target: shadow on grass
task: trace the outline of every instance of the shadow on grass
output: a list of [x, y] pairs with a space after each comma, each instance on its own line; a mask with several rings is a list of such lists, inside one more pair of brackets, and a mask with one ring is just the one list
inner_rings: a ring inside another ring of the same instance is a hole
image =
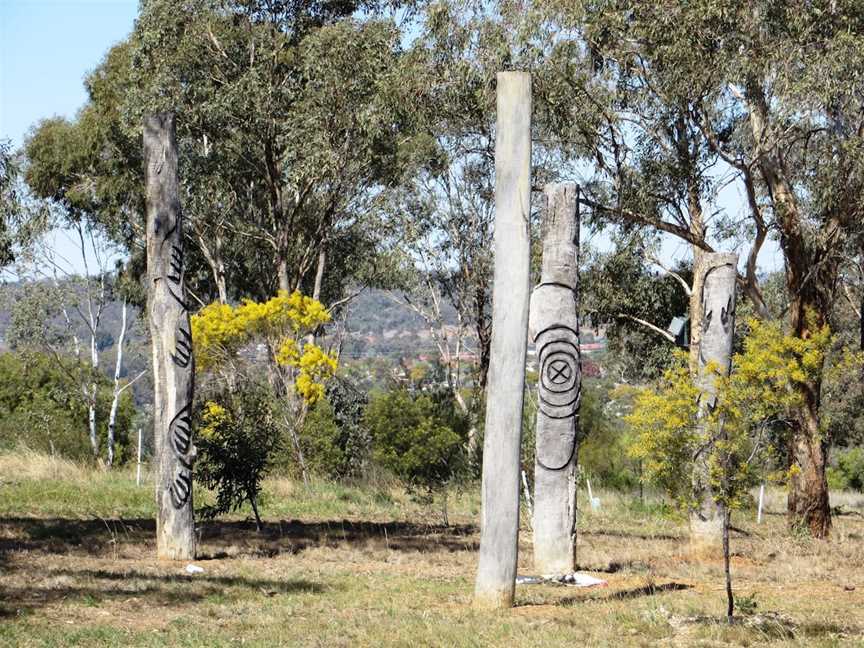
[[281, 581], [234, 576], [151, 574], [134, 570], [114, 571], [79, 569], [48, 569], [40, 574], [40, 579], [31, 587], [0, 587], [0, 618], [19, 615], [59, 601], [72, 602], [95, 607], [119, 599], [124, 603], [137, 599], [147, 599], [148, 604], [177, 607], [198, 603], [209, 597], [235, 599], [251, 593], [269, 596], [293, 593], [321, 594], [331, 587], [304, 580]]
[[614, 537], [630, 539], [647, 540], [674, 541], [683, 541], [685, 538], [681, 535], [657, 533], [657, 534], [612, 530], [582, 531], [580, 530], [579, 534], [585, 536], [597, 536]]
[[691, 589], [690, 585], [674, 582], [658, 584], [648, 584], [642, 587], [616, 591], [608, 591], [604, 589], [592, 588], [581, 596], [571, 596], [557, 599], [551, 602], [539, 601], [533, 601], [520, 603], [515, 607], [527, 607], [543, 605], [553, 605], [561, 607], [572, 607], [577, 605], [602, 601], [607, 602], [634, 599], [648, 596], [652, 596], [667, 592], [686, 590]]
[[[448, 551], [476, 551], [480, 545], [473, 537], [477, 529], [472, 525], [458, 525], [454, 526], [430, 525], [402, 522], [339, 521], [305, 522], [296, 520], [284, 521], [270, 523], [258, 536], [267, 540], [282, 551], [298, 553], [308, 548], [324, 546], [334, 548], [342, 546], [358, 546], [397, 551], [431, 552]], [[221, 542], [226, 530], [223, 522], [202, 525], [202, 539], [205, 544], [215, 541]], [[244, 523], [248, 529], [253, 529], [251, 523]]]
[[[283, 520], [267, 523], [261, 532], [256, 531], [253, 523], [246, 521], [204, 521], [199, 523], [199, 560], [226, 558], [231, 554], [255, 557], [271, 557], [284, 553], [296, 554], [312, 547], [358, 546], [396, 551], [434, 552], [447, 551], [476, 551], [478, 546], [473, 525], [449, 526], [415, 524], [406, 522], [336, 521], [309, 522]], [[0, 519], [0, 566], [10, 552], [26, 551], [48, 554], [80, 554], [94, 556], [138, 557], [155, 551], [155, 522], [151, 519], [81, 519], [16, 517]]]

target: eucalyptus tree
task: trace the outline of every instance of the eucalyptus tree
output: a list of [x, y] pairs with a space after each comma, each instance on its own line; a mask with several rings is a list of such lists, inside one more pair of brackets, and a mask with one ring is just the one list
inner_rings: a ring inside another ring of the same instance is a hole
[[10, 230], [13, 223], [17, 220], [21, 207], [21, 201], [19, 181], [20, 175], [20, 166], [12, 149], [11, 140], [0, 140], [0, 266], [6, 266], [14, 260]]
[[[495, 89], [497, 72], [527, 65], [516, 40], [518, 15], [507, 5], [446, 0], [429, 4], [420, 16], [418, 33], [407, 55], [407, 66], [412, 72], [409, 82], [415, 94], [414, 119], [435, 146], [431, 162], [420, 167], [402, 193], [398, 205], [411, 266], [411, 305], [423, 314], [434, 333], [451, 387], [463, 408], [476, 410], [487, 382], [492, 331], [491, 312], [492, 255], [494, 200]], [[560, 177], [564, 166], [557, 145], [548, 146], [539, 130], [533, 134], [532, 167], [534, 190]], [[555, 79], [539, 70], [534, 72], [534, 96], [541, 99], [534, 112], [544, 112], [548, 80]], [[441, 316], [441, 302], [452, 303], [456, 313], [456, 328], [448, 326]], [[469, 350], [477, 358], [473, 371], [464, 371], [458, 359], [460, 350]], [[458, 391], [468, 383], [473, 383], [474, 400], [468, 405]], [[532, 224], [536, 229], [537, 212], [532, 214]]]
[[[372, 238], [386, 229], [374, 220], [386, 189], [400, 181], [417, 153], [401, 91], [400, 34], [392, 21], [372, 17], [357, 18], [357, 11], [376, 9], [366, 3], [297, 3], [196, 1], [177, 9], [175, 3], [152, 0], [144, 4], [132, 41], [135, 57], [132, 74], [137, 81], [136, 102], [153, 107], [170, 104], [178, 112], [179, 137], [197, 163], [215, 170], [201, 177], [221, 176], [222, 186], [208, 203], [204, 232], [213, 233], [213, 217], [221, 218], [214, 231], [226, 231], [246, 253], [237, 280], [243, 291], [254, 294], [314, 286], [314, 278], [341, 240]], [[211, 257], [214, 277], [223, 272], [224, 257], [214, 236], [204, 258]]]
[[661, 273], [645, 264], [646, 250], [651, 250], [651, 244], [639, 232], [611, 236], [613, 250], [603, 253], [585, 246], [581, 253], [580, 310], [583, 326], [603, 327], [609, 343], [610, 357], [609, 365], [618, 381], [640, 383], [659, 377], [673, 359], [672, 350], [683, 341], [667, 330], [668, 323], [689, 309], [688, 295], [682, 290], [678, 276], [690, 286], [692, 270], [686, 263], [673, 267], [674, 275]]
[[129, 250], [137, 268], [144, 265], [143, 179], [140, 141], [143, 112], [171, 108], [177, 115], [177, 135], [187, 223], [187, 275], [192, 303], [248, 296], [264, 299], [278, 288], [314, 291], [316, 275], [327, 299], [338, 300], [349, 281], [376, 281], [394, 230], [381, 217], [385, 196], [425, 154], [411, 133], [410, 101], [406, 101], [399, 30], [377, 2], [329, 2], [287, 3], [265, 1], [197, 0], [181, 3], [152, 0], [144, 2], [132, 36], [112, 48], [85, 82], [90, 99], [76, 119], [68, 123], [65, 144], [58, 140], [56, 150], [29, 160], [53, 177], [59, 159], [74, 173], [89, 202], [87, 213]]
[[[728, 0], [702, 0], [693, 3], [592, 0], [578, 5], [551, 1], [540, 3], [558, 23], [567, 25], [570, 45], [587, 54], [595, 72], [592, 84], [574, 87], [574, 95], [600, 102], [610, 117], [607, 142], [598, 152], [599, 179], [606, 192], [597, 192], [597, 211], [673, 234], [707, 251], [711, 245], [698, 233], [690, 203], [705, 211], [720, 176], [745, 196], [745, 226], [752, 242], [741, 284], [757, 313], [766, 314], [756, 269], [756, 254], [769, 233], [775, 233], [785, 257], [788, 325], [795, 336], [807, 340], [827, 322], [835, 302], [846, 243], [857, 236], [861, 227], [862, 139], [864, 124], [860, 70], [864, 49], [864, 7], [853, 1], [762, 0], [745, 4]], [[826, 537], [831, 526], [825, 471], [829, 441], [820, 415], [822, 371], [800, 388], [803, 397], [788, 442], [790, 476], [789, 517], [791, 524], [803, 524], [817, 537]], [[679, 161], [671, 167], [661, 162], [665, 159]], [[680, 156], [676, 142], [687, 146]], [[720, 239], [723, 228], [717, 224], [715, 233]]]

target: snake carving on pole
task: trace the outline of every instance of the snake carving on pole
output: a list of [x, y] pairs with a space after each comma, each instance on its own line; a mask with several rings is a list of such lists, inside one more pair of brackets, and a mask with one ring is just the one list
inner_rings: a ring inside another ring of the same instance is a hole
[[161, 113], [145, 117], [143, 135], [146, 193], [148, 292], [148, 319], [152, 345], [154, 388], [154, 423], [157, 519], [157, 558], [169, 560], [192, 560], [195, 555], [195, 543], [192, 486], [195, 451], [191, 420], [194, 385], [194, 358], [184, 276], [183, 221], [180, 203], [174, 114]]

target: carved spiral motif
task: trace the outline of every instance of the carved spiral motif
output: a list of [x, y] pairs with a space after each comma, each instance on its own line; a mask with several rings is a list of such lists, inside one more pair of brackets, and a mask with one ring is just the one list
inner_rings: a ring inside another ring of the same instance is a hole
[[555, 325], [541, 331], [535, 338], [539, 363], [539, 408], [544, 415], [553, 419], [564, 419], [574, 417], [578, 411], [581, 394], [581, 371], [578, 332], [567, 325]]

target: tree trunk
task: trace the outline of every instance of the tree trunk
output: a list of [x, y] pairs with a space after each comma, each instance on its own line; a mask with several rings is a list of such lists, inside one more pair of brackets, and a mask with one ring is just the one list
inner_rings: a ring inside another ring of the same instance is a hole
[[280, 258], [277, 265], [278, 283], [278, 288], [280, 291], [291, 292], [291, 284], [289, 279], [288, 264], [286, 259]]
[[[702, 308], [701, 335], [698, 350], [699, 370], [696, 379], [700, 389], [699, 406], [700, 418], [715, 408], [717, 400], [716, 373], [706, 370], [709, 364], [716, 364], [716, 370], [727, 376], [730, 369], [734, 332], [737, 274], [737, 255], [732, 253], [710, 253], [703, 256], [703, 272], [701, 280]], [[715, 502], [709, 478], [708, 456], [715, 441], [712, 432], [702, 426], [699, 436], [703, 440], [692, 477], [693, 487], [697, 508], [690, 512], [690, 549], [695, 556], [704, 553], [718, 553], [722, 546], [723, 520], [722, 510]]]
[[88, 431], [91, 447], [94, 458], [98, 463], [99, 453], [99, 445], [96, 416], [98, 389], [96, 378], [97, 373], [99, 369], [99, 359], [96, 341], [96, 330], [91, 328], [90, 343], [92, 376], [87, 393], [88, 417]]
[[699, 351], [702, 334], [703, 300], [703, 284], [705, 273], [705, 251], [697, 246], [693, 246], [693, 278], [689, 300], [690, 335], [689, 358], [690, 373], [694, 380], [699, 376]]
[[728, 506], [721, 504], [722, 534], [722, 545], [724, 564], [725, 585], [727, 598], [727, 621], [730, 625], [733, 621], [734, 607], [734, 599], [732, 587], [731, 570], [731, 560], [729, 534], [731, 519], [731, 512]]
[[191, 423], [194, 386], [194, 362], [184, 276], [182, 217], [180, 206], [174, 114], [162, 113], [144, 118], [144, 151], [147, 215], [148, 315], [152, 346], [154, 389], [154, 430], [156, 461], [157, 555], [161, 560], [194, 560], [195, 544], [192, 487], [193, 464], [196, 451], [193, 444]]
[[[790, 441], [790, 463], [791, 471], [790, 486], [787, 501], [788, 524], [790, 528], [806, 528], [814, 538], [828, 538], [832, 524], [826, 472], [828, 457], [828, 442], [819, 426], [819, 413], [821, 394], [821, 380], [817, 379], [799, 387], [804, 402], [796, 413]], [[812, 335], [813, 328], [824, 326], [824, 318], [815, 306], [802, 304], [803, 300], [793, 300], [793, 329], [798, 337], [806, 339]]]
[[320, 301], [321, 290], [323, 282], [324, 270], [326, 263], [326, 250], [322, 247], [318, 256], [315, 278], [312, 297], [316, 300]]
[[262, 521], [258, 510], [256, 498], [255, 496], [247, 493], [248, 498], [254, 514], [256, 525], [256, 531], [260, 533], [262, 529]]
[[578, 417], [581, 393], [581, 372], [577, 296], [578, 268], [579, 218], [577, 209], [578, 189], [574, 183], [548, 184], [545, 189], [546, 207], [544, 215], [541, 281], [535, 288], [531, 298], [529, 333], [534, 342], [539, 365], [533, 525], [534, 567], [540, 574], [554, 576], [569, 574], [575, 570], [576, 528], [576, 464], [578, 449]]
[[212, 235], [213, 239], [213, 248], [211, 249], [208, 241], [204, 234], [199, 233], [197, 237], [200, 249], [212, 273], [217, 290], [219, 302], [226, 305], [228, 301], [226, 270], [222, 251], [223, 247], [223, 240], [221, 235], [218, 231]]
[[530, 249], [531, 151], [531, 76], [524, 72], [502, 72], [497, 75], [497, 102], [495, 203], [493, 324], [487, 398], [482, 478], [482, 511], [479, 562], [475, 586], [474, 605], [497, 608], [510, 607], [513, 603], [518, 555], [520, 450], [525, 376], [529, 295]]
[[122, 369], [123, 353], [123, 348], [127, 327], [127, 321], [128, 307], [125, 297], [122, 306], [121, 327], [117, 347], [114, 377], [114, 383], [113, 396], [109, 415], [107, 439], [107, 464], [110, 468], [114, 463], [116, 420], [120, 397], [122, 393], [120, 386], [120, 381]]
[[789, 523], [792, 528], [801, 527], [807, 528], [811, 535], [816, 538], [826, 538], [830, 534], [831, 522], [828, 486], [825, 473], [826, 469], [827, 454], [825, 446], [811, 433], [795, 434], [791, 442], [791, 456], [793, 468], [787, 505]]
[[99, 454], [99, 444], [96, 421], [96, 410], [97, 386], [95, 382], [91, 382], [86, 392], [86, 396], [88, 411], [88, 434], [92, 452], [94, 459], [98, 464]]
[[[799, 206], [784, 158], [777, 151], [762, 143], [765, 137], [770, 134], [769, 103], [758, 79], [748, 78], [746, 88], [751, 130], [755, 140], [765, 152], [758, 159], [758, 167], [767, 186], [782, 235], [780, 241], [786, 263], [786, 286], [790, 297], [790, 328], [795, 336], [804, 339], [810, 337], [813, 327], [822, 326], [833, 304], [831, 296], [837, 281], [839, 254], [820, 243], [815, 245], [807, 237], [808, 226]], [[789, 527], [807, 527], [816, 538], [827, 538], [831, 526], [829, 496], [825, 471], [827, 464], [827, 448], [819, 424], [822, 366], [817, 373], [817, 379], [799, 387], [804, 402], [795, 416], [795, 424], [791, 434], [789, 459], [792, 475], [787, 503]], [[834, 227], [823, 226], [826, 232]]]

